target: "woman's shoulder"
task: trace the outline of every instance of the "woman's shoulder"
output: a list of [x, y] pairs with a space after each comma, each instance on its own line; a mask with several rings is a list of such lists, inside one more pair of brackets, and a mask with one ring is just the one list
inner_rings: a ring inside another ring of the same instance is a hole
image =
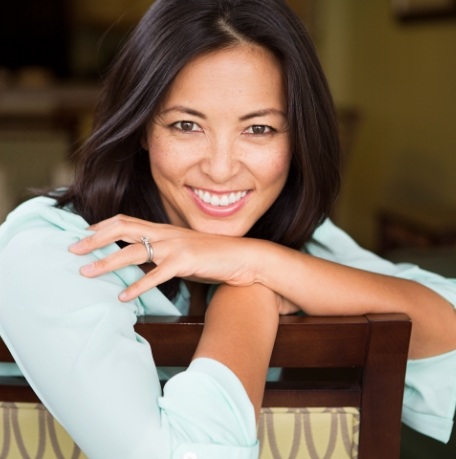
[[56, 206], [56, 200], [50, 197], [44, 196], [39, 196], [24, 202], [17, 207], [10, 213], [0, 227], [0, 240], [21, 232], [33, 229], [44, 229], [76, 232], [85, 231], [89, 225], [82, 217], [74, 213], [70, 207], [61, 208]]
[[69, 206], [62, 208], [57, 206], [57, 201], [53, 198], [45, 196], [38, 196], [22, 203], [9, 213], [5, 220], [0, 227], [0, 229], [8, 228], [14, 226], [28, 227], [32, 225], [47, 225], [62, 229], [83, 229], [87, 228], [88, 224], [82, 217], [74, 213]]
[[335, 252], [347, 246], [355, 246], [356, 244], [351, 237], [340, 228], [334, 224], [332, 220], [327, 217], [314, 231], [309, 241], [304, 245], [303, 250], [307, 252], [315, 253]]

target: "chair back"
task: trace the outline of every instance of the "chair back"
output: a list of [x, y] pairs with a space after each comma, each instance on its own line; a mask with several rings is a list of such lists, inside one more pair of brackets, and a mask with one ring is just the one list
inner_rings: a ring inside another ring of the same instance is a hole
[[[307, 410], [322, 408], [331, 414], [333, 409], [355, 409], [359, 411], [359, 430], [358, 447], [351, 457], [362, 459], [399, 459], [400, 449], [401, 415], [407, 357], [411, 327], [410, 319], [402, 314], [370, 314], [353, 317], [316, 317], [282, 316], [269, 366], [283, 368], [280, 381], [267, 382], [265, 391], [260, 429], [263, 433], [268, 430], [265, 424], [274, 412], [282, 413], [287, 412], [298, 419], [296, 409]], [[151, 344], [155, 361], [158, 366], [188, 366], [196, 348], [204, 326], [203, 318], [190, 316], [174, 317], [140, 316], [134, 329]], [[0, 400], [6, 402], [38, 402], [37, 397], [21, 377], [0, 381]], [[320, 457], [319, 455], [300, 456], [293, 451], [305, 446], [307, 436], [290, 448], [291, 453], [283, 456], [273, 452], [271, 457]], [[8, 350], [0, 340], [0, 361], [14, 361]], [[321, 457], [340, 457], [325, 454]], [[273, 443], [273, 449], [278, 450], [278, 446]]]

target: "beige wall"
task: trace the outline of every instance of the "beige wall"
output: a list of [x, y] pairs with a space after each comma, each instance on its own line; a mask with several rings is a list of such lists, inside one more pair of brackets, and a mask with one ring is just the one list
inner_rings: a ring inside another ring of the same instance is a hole
[[[132, 23], [136, 23], [153, 2], [153, 0], [77, 0], [73, 2], [73, 9], [77, 20], [89, 22], [104, 25], [110, 25], [119, 20], [123, 22]], [[303, 18], [307, 21], [312, 22], [313, 14], [316, 4], [315, 0], [287, 0], [291, 7]]]
[[344, 171], [344, 185], [338, 209], [338, 223], [352, 234], [362, 244], [372, 248], [376, 245], [376, 213], [382, 204], [396, 202], [406, 206], [422, 204], [456, 208], [456, 180], [454, 176], [456, 169], [456, 20], [436, 21], [414, 24], [401, 24], [391, 15], [390, 2], [383, 0], [320, 0], [318, 11], [318, 48], [338, 106], [352, 106], [358, 108], [362, 117], [351, 155]]

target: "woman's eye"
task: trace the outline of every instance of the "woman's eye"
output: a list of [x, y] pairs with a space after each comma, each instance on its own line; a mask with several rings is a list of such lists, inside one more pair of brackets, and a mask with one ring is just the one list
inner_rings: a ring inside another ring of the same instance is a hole
[[201, 129], [199, 125], [197, 123], [189, 121], [181, 121], [174, 123], [172, 126], [181, 131], [185, 132], [189, 132], [200, 131]]
[[272, 133], [274, 130], [270, 126], [264, 125], [252, 125], [245, 131], [249, 134], [259, 135]]

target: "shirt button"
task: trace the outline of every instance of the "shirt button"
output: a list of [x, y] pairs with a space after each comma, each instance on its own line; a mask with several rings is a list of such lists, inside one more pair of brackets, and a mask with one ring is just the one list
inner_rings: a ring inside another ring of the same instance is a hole
[[197, 456], [197, 454], [193, 452], [186, 452], [183, 457], [183, 459], [198, 459]]

